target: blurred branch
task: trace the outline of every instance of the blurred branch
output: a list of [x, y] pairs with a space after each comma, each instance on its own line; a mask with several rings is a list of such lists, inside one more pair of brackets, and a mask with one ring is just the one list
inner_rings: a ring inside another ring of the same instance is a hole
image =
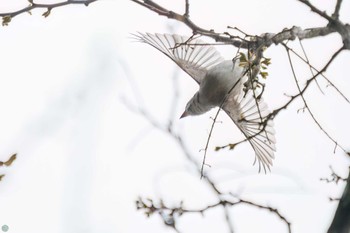
[[[0, 167], [3, 166], [7, 166], [7, 167], [11, 166], [14, 161], [16, 160], [17, 155], [16, 153], [11, 156], [10, 157], [7, 161], [3, 162], [4, 161], [0, 161]], [[0, 182], [2, 179], [5, 175], [6, 174], [0, 174]]]
[[[349, 175], [348, 173], [347, 183], [342, 196], [340, 200], [334, 217], [332, 223], [327, 232], [330, 233], [346, 233], [350, 232], [350, 220], [349, 222], [350, 216], [350, 168], [349, 170]], [[333, 174], [331, 175], [335, 174], [333, 170], [332, 170]], [[339, 177], [338, 175], [335, 176]]]
[[3, 166], [11, 166], [14, 161], [15, 160], [16, 160], [17, 155], [16, 153], [12, 155], [8, 160], [4, 162], [0, 161], [0, 167]]
[[339, 181], [342, 181], [346, 182], [347, 180], [347, 178], [344, 178], [335, 173], [335, 172], [331, 166], [330, 165], [330, 169], [332, 173], [331, 174], [331, 178], [322, 178], [319, 180], [324, 181], [328, 183], [335, 182], [337, 185]]
[[[269, 211], [275, 215], [283, 221], [286, 225], [289, 233], [291, 233], [291, 224], [277, 209], [267, 206], [262, 205], [249, 201], [235, 197], [237, 200], [233, 201], [225, 200], [221, 200], [213, 204], [205, 206], [206, 207], [195, 209], [189, 209], [184, 207], [182, 202], [176, 207], [170, 207], [165, 204], [162, 199], [156, 203], [151, 199], [144, 199], [140, 197], [136, 202], [137, 210], [143, 210], [147, 217], [151, 216], [152, 214], [157, 213], [164, 219], [167, 225], [171, 222], [170, 224], [176, 228], [176, 224], [177, 218], [187, 213], [197, 213], [202, 215], [206, 212], [212, 209], [219, 207], [232, 207], [238, 205], [246, 205]], [[228, 222], [230, 222], [230, 218], [228, 212], [224, 211]], [[232, 226], [229, 227], [229, 232], [233, 232]], [[171, 219], [171, 221], [168, 220]]]
[[75, 4], [88, 6], [89, 4], [99, 0], [69, 0], [61, 2], [48, 4], [35, 3], [34, 0], [28, 0], [29, 4], [28, 6], [24, 7], [21, 9], [15, 11], [5, 12], [0, 13], [0, 17], [2, 17], [2, 26], [6, 26], [10, 23], [13, 18], [21, 14], [26, 12], [30, 14], [31, 14], [31, 10], [37, 9], [38, 8], [42, 8], [47, 10], [41, 15], [47, 18], [50, 14], [52, 9], [68, 5], [72, 5]]

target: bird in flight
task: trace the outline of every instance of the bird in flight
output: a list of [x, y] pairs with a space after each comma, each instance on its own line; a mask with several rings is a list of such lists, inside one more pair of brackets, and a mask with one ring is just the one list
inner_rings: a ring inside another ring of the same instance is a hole
[[203, 114], [215, 107], [223, 109], [245, 136], [255, 152], [255, 156], [254, 165], [257, 161], [259, 166], [259, 172], [262, 167], [264, 171], [269, 170], [273, 163], [275, 148], [275, 139], [272, 119], [266, 119], [270, 112], [266, 104], [262, 98], [255, 98], [253, 90], [244, 91], [244, 85], [248, 79], [248, 74], [247, 69], [242, 66], [239, 59], [228, 60], [224, 60], [216, 49], [200, 40], [193, 40], [188, 37], [178, 35], [162, 34], [139, 33], [134, 35], [136, 40], [150, 45], [157, 49], [172, 60], [199, 84], [199, 89], [188, 102], [183, 113], [180, 118]]

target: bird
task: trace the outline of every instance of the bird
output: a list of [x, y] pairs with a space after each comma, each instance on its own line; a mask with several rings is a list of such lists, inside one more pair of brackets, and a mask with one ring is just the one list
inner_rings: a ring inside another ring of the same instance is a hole
[[273, 120], [268, 117], [270, 113], [267, 105], [262, 98], [256, 98], [253, 90], [245, 88], [248, 78], [248, 73], [246, 68], [240, 64], [240, 59], [225, 60], [215, 48], [199, 39], [175, 34], [161, 34], [139, 33], [133, 34], [134, 38], [138, 41], [152, 46], [164, 54], [173, 61], [199, 84], [199, 89], [188, 102], [183, 113], [180, 118], [204, 114], [213, 108], [218, 107], [224, 110], [243, 134], [255, 152], [254, 164], [258, 163], [260, 172], [262, 167], [265, 172], [273, 165], [274, 153], [276, 150], [275, 144], [276, 144]]

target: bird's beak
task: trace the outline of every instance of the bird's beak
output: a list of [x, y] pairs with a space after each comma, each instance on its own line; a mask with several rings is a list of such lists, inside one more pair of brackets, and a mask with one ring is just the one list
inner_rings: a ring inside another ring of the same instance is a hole
[[180, 116], [180, 120], [181, 119], [189, 115], [187, 111], [184, 111], [182, 115]]

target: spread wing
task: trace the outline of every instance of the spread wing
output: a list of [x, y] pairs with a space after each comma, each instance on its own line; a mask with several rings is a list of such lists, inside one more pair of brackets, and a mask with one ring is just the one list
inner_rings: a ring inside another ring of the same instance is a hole
[[[273, 121], [271, 120], [266, 121], [269, 111], [267, 106], [263, 99], [256, 100], [252, 90], [249, 90], [244, 97], [243, 91], [239, 94], [236, 92], [231, 92], [223, 106], [224, 110], [230, 117], [242, 132], [251, 145], [255, 152], [256, 156], [254, 163], [258, 160], [259, 168], [259, 172], [263, 168], [266, 173], [266, 168], [270, 170], [270, 166], [272, 166], [272, 160], [274, 159], [275, 145], [276, 142], [275, 137], [275, 132], [273, 128]], [[237, 85], [242, 87], [242, 85]]]
[[204, 43], [200, 40], [191, 40], [187, 37], [177, 35], [161, 34], [139, 33], [133, 35], [138, 41], [149, 44], [160, 51], [171, 59], [181, 68], [187, 73], [199, 84], [204, 77], [208, 69], [221, 62], [224, 60], [220, 55], [218, 51], [212, 46], [204, 45], [199, 45]]

